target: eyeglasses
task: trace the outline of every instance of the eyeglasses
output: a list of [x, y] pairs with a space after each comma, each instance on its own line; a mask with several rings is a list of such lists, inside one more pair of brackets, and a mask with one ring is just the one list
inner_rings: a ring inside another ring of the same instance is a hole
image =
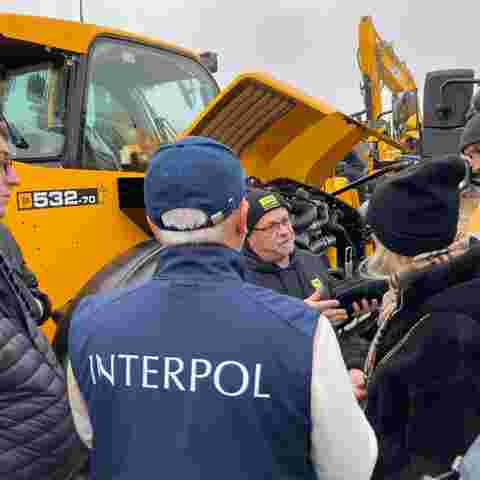
[[12, 157], [9, 152], [5, 151], [0, 151], [0, 169], [4, 174], [8, 174], [11, 169], [13, 165], [12, 161]]
[[258, 228], [258, 227], [251, 229], [254, 231], [259, 231], [272, 233], [276, 233], [280, 230], [282, 226], [290, 229], [294, 228], [292, 226], [290, 217], [287, 216], [278, 221], [273, 221], [268, 225], [266, 227]]

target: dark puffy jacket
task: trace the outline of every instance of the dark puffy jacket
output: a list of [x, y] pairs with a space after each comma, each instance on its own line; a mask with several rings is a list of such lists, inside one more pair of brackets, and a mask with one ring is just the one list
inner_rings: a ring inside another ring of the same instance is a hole
[[476, 269], [480, 264], [480, 249], [476, 247], [467, 254], [446, 264], [415, 274], [407, 281], [401, 282], [399, 291], [400, 307], [385, 325], [377, 346], [373, 372], [368, 377], [366, 414], [379, 439], [379, 458], [373, 478], [393, 480], [419, 478], [426, 473], [436, 475], [446, 472], [457, 455], [462, 455], [480, 432], [480, 304], [478, 297], [480, 278]]
[[[246, 269], [246, 281], [302, 300], [313, 294], [316, 289], [320, 289], [322, 293], [322, 299], [331, 299], [334, 287], [339, 283], [329, 274], [324, 257], [296, 249], [291, 257], [290, 265], [284, 269], [274, 264], [265, 262], [256, 255], [247, 245], [243, 250]], [[353, 333], [346, 333], [338, 338], [344, 360], [348, 369], [363, 369], [364, 362], [368, 349], [368, 341]]]
[[0, 273], [0, 470], [0, 478], [11, 480], [66, 480], [74, 469], [83, 461], [79, 456], [83, 449], [74, 427], [66, 394], [66, 384], [62, 368], [58, 365], [45, 337], [40, 331], [34, 319], [28, 319], [23, 315], [15, 297]]
[[0, 223], [0, 251], [6, 256], [18, 277], [23, 281], [35, 298], [41, 302], [42, 308], [40, 309], [38, 305], [33, 302], [32, 305], [33, 309], [38, 312], [35, 318], [38, 324], [41, 324], [51, 316], [51, 304], [48, 296], [39, 289], [37, 278], [29, 268], [25, 261], [20, 248], [12, 234], [4, 224]]

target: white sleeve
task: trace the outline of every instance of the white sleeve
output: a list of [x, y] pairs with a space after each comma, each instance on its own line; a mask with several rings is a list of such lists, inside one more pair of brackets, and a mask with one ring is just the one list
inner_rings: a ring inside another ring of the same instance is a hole
[[78, 386], [70, 361], [68, 361], [67, 370], [67, 380], [68, 396], [74, 422], [78, 434], [81, 439], [89, 449], [92, 449], [93, 433], [90, 418], [88, 413], [87, 406]]
[[311, 436], [312, 452], [311, 456], [318, 478], [325, 480], [366, 480], [371, 477], [378, 453], [378, 449], [376, 437], [354, 395], [352, 385], [336, 337], [328, 319], [321, 315], [319, 319], [314, 339], [311, 390], [311, 413], [312, 427]]

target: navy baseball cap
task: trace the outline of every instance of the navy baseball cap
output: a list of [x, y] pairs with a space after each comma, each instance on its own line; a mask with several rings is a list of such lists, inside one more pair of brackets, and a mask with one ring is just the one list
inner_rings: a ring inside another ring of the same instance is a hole
[[[179, 231], [175, 227], [163, 225], [162, 215], [168, 211], [181, 208], [197, 209], [203, 211], [207, 217], [205, 224], [195, 227], [194, 230], [211, 227], [224, 221], [239, 206], [241, 201], [246, 195], [246, 177], [238, 157], [228, 147], [207, 137], [190, 136], [171, 144], [161, 146], [151, 159], [144, 181], [144, 197], [147, 215], [160, 229]], [[187, 231], [193, 229], [181, 229]]]

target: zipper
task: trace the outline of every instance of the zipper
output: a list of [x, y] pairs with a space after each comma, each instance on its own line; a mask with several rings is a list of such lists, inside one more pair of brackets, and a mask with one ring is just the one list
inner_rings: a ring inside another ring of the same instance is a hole
[[[385, 367], [386, 365], [392, 358], [407, 342], [414, 334], [418, 329], [431, 314], [429, 313], [419, 319], [401, 339], [379, 362], [378, 364], [372, 371], [368, 378], [367, 377], [366, 388], [367, 392], [373, 378], [380, 368]], [[368, 405], [368, 398], [365, 404], [365, 412], [367, 411]]]

